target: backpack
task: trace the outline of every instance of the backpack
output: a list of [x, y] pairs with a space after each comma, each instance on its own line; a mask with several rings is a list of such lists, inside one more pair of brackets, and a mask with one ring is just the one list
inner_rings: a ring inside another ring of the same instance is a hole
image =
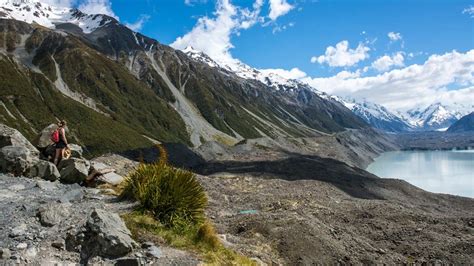
[[54, 130], [51, 135], [51, 141], [55, 143], [58, 143], [59, 141], [59, 130]]

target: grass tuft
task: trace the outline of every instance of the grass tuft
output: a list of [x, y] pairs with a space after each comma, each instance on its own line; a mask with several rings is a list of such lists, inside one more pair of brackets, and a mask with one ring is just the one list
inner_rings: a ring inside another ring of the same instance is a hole
[[205, 219], [204, 211], [207, 205], [207, 196], [204, 189], [196, 178], [194, 173], [173, 167], [168, 165], [166, 151], [159, 144], [160, 154], [160, 160], [152, 164], [140, 164], [136, 170], [125, 180], [124, 189], [120, 196], [121, 198], [126, 199], [137, 200], [140, 204], [140, 208], [151, 212], [160, 222], [171, 227], [186, 227], [190, 225], [202, 224]]
[[172, 167], [168, 163], [167, 151], [160, 145], [156, 145], [160, 152], [160, 160], [152, 164], [141, 163], [137, 168], [120, 186], [120, 198], [139, 201], [139, 208], [135, 211], [121, 216], [137, 241], [165, 242], [170, 246], [195, 252], [200, 254], [206, 263], [213, 265], [256, 265], [253, 261], [224, 247], [217, 235], [214, 228], [206, 218], [204, 212], [208, 202], [206, 193], [194, 174], [188, 171]]
[[184, 230], [167, 226], [162, 224], [151, 215], [138, 211], [125, 214], [121, 216], [132, 234], [133, 238], [141, 242], [150, 241], [161, 244], [165, 243], [172, 247], [199, 254], [205, 265], [257, 265], [254, 261], [227, 248], [222, 244], [216, 234], [214, 229], [211, 224], [207, 222], [200, 226], [191, 226]]

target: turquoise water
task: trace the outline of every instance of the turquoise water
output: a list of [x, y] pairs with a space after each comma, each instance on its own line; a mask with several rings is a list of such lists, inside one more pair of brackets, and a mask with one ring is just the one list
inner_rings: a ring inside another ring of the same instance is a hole
[[469, 197], [474, 198], [474, 150], [468, 150], [464, 151], [401, 151], [384, 153], [376, 159], [366, 170], [380, 177], [387, 178], [395, 178], [402, 179], [410, 183], [427, 191], [439, 193], [444, 193]]

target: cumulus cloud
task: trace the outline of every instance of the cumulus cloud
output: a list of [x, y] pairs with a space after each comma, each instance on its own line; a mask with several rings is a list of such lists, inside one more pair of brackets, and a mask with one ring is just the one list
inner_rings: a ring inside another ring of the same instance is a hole
[[356, 49], [349, 49], [349, 43], [346, 39], [336, 44], [336, 47], [331, 46], [327, 47], [324, 55], [311, 57], [311, 63], [317, 63], [321, 64], [326, 63], [332, 67], [341, 67], [352, 66], [359, 62], [369, 58], [369, 54], [370, 48], [361, 43], [360, 42]]
[[264, 3], [264, 0], [256, 0], [252, 6], [253, 9], [251, 10], [247, 8], [243, 9], [240, 9], [241, 17], [240, 28], [243, 29], [247, 29], [251, 27], [257, 23], [258, 22], [263, 22], [264, 19], [260, 16], [261, 9]]
[[307, 74], [301, 70], [297, 68], [294, 68], [290, 70], [280, 69], [260, 69], [259, 71], [265, 74], [275, 74], [287, 79], [301, 79], [307, 77]]
[[206, 16], [199, 19], [197, 23], [193, 29], [182, 37], [178, 37], [171, 45], [174, 49], [184, 49], [188, 46], [190, 46], [205, 53], [215, 60], [223, 62], [234, 61], [229, 51], [233, 46], [230, 39], [231, 36], [239, 26], [239, 22], [235, 17], [237, 14], [237, 9], [227, 0], [219, 0], [217, 3], [217, 8], [214, 14], [216, 18], [211, 18]]
[[78, 8], [80, 10], [88, 14], [104, 14], [115, 18], [119, 20], [118, 16], [116, 16], [112, 9], [112, 5], [110, 1], [108, 0], [84, 0], [86, 1], [82, 1]]
[[294, 8], [294, 7], [285, 0], [270, 0], [270, 12], [268, 16], [272, 21], [276, 20], [277, 18], [286, 14]]
[[389, 39], [393, 42], [397, 41], [402, 40], [402, 36], [401, 33], [393, 32], [389, 32], [387, 35]]
[[[301, 80], [306, 82], [317, 89], [333, 94], [344, 96], [349, 95], [358, 98], [365, 98], [371, 101], [384, 105], [390, 109], [399, 110], [404, 110], [421, 105], [427, 105], [436, 101], [440, 101], [447, 104], [457, 102], [471, 105], [474, 101], [474, 49], [465, 53], [461, 53], [456, 51], [449, 52], [442, 55], [431, 55], [422, 65], [414, 64], [401, 69], [397, 69], [374, 76], [365, 77], [361, 77], [360, 73], [343, 71], [332, 77], [320, 78], [305, 77]], [[453, 87], [458, 89], [452, 90]]]
[[125, 25], [129, 28], [134, 31], [140, 31], [143, 27], [146, 22], [150, 19], [150, 16], [148, 15], [142, 14], [138, 19], [138, 20], [133, 23], [125, 23]]
[[234, 6], [229, 0], [218, 0], [216, 6], [216, 10], [213, 17], [204, 16], [198, 19], [197, 23], [192, 30], [183, 36], [176, 39], [171, 45], [174, 49], [185, 49], [188, 45], [196, 49], [205, 53], [218, 62], [229, 63], [235, 63], [237, 60], [232, 57], [230, 50], [234, 47], [231, 42], [232, 35], [239, 34], [239, 30], [244, 30], [249, 28], [262, 20], [259, 16], [263, 4], [263, 0], [256, 0], [251, 9]]
[[372, 63], [372, 67], [376, 69], [377, 71], [381, 72], [386, 71], [392, 68], [393, 67], [400, 67], [404, 66], [404, 53], [402, 52], [398, 52], [391, 56], [387, 55], [380, 57]]

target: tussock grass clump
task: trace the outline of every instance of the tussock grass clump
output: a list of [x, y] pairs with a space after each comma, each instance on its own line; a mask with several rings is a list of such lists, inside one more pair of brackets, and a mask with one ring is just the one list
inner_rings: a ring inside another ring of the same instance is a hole
[[163, 224], [171, 227], [184, 228], [190, 225], [201, 225], [205, 220], [204, 211], [207, 205], [207, 197], [204, 189], [198, 181], [193, 173], [185, 170], [175, 168], [167, 164], [167, 155], [165, 149], [158, 145], [160, 152], [160, 160], [152, 164], [140, 164], [136, 170], [125, 180], [124, 189], [121, 194], [121, 198], [137, 200], [140, 204], [141, 209], [150, 212]]
[[169, 165], [166, 150], [160, 145], [156, 145], [160, 152], [160, 157], [158, 162], [151, 164], [141, 163], [137, 168], [121, 185], [120, 198], [134, 200], [140, 202], [139, 209], [121, 216], [135, 239], [139, 241], [146, 241], [159, 242], [163, 240], [172, 247], [197, 252], [208, 265], [256, 265], [253, 261], [227, 248], [222, 244], [211, 223], [207, 220], [204, 212], [208, 202], [204, 189], [200, 184], [193, 173], [185, 170], [175, 168]]

